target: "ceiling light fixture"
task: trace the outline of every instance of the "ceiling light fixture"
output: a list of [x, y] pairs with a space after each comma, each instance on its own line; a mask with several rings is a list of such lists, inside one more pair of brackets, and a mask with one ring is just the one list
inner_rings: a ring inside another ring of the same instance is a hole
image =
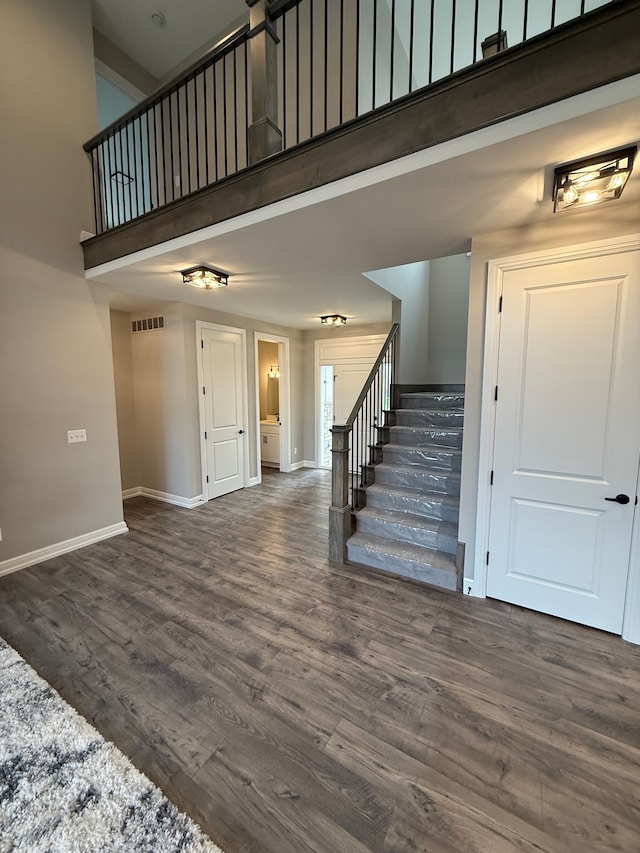
[[632, 147], [595, 155], [572, 163], [556, 167], [554, 171], [554, 212], [586, 206], [619, 198], [627, 182], [632, 170], [637, 147]]
[[151, 19], [154, 24], [158, 26], [164, 26], [166, 22], [166, 19], [163, 13], [159, 11], [154, 11], [151, 15]]
[[326, 325], [341, 326], [346, 324], [347, 320], [345, 316], [337, 314], [332, 315], [325, 315], [320, 318], [321, 323]]
[[180, 272], [183, 278], [183, 283], [202, 289], [208, 290], [227, 286], [229, 277], [226, 273], [204, 266], [197, 266]]

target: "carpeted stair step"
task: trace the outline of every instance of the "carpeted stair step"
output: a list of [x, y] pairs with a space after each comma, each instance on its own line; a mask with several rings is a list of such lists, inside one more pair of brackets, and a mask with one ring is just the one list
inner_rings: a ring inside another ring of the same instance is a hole
[[446, 429], [428, 428], [416, 426], [402, 426], [398, 425], [390, 427], [388, 431], [389, 443], [417, 447], [423, 447], [427, 445], [436, 445], [442, 447], [452, 447], [460, 449], [462, 445], [462, 428], [456, 429]]
[[380, 537], [413, 544], [454, 555], [457, 549], [457, 525], [447, 522], [427, 518], [410, 513], [379, 509], [368, 506], [359, 511], [357, 515], [357, 530], [362, 533], [375, 535]]
[[396, 487], [390, 488], [384, 484], [374, 483], [366, 489], [366, 503], [367, 507], [412, 513], [421, 517], [435, 519], [457, 524], [459, 515], [459, 498], [453, 495], [433, 493], [428, 495], [419, 493], [414, 489]]
[[400, 408], [404, 409], [409, 408], [425, 409], [432, 408], [438, 409], [451, 408], [456, 408], [463, 409], [465, 396], [464, 393], [452, 392], [415, 392], [413, 393], [403, 393], [400, 397]]
[[450, 471], [434, 470], [415, 465], [411, 466], [402, 466], [383, 462], [375, 467], [375, 482], [393, 488], [398, 487], [417, 490], [422, 494], [426, 492], [430, 493], [434, 492], [460, 496], [460, 473], [456, 471]]
[[386, 463], [405, 466], [412, 465], [420, 465], [434, 470], [451, 471], [461, 471], [461, 449], [446, 447], [440, 447], [435, 445], [420, 447], [414, 447], [403, 445], [387, 444], [374, 449], [381, 451], [376, 461], [382, 461]]
[[408, 426], [420, 426], [430, 428], [449, 429], [454, 428], [461, 428], [463, 424], [464, 415], [462, 410], [454, 409], [428, 409], [408, 408], [396, 410], [395, 425]]
[[394, 573], [451, 590], [457, 590], [457, 575], [455, 561], [451, 555], [413, 544], [402, 542], [394, 542], [374, 535], [358, 532], [347, 541], [347, 555], [350, 562]]

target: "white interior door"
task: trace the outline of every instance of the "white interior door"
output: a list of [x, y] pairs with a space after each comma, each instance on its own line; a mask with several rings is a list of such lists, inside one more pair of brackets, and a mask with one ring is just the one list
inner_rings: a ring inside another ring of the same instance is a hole
[[241, 332], [203, 328], [201, 342], [203, 388], [204, 438], [207, 497], [211, 499], [244, 487], [245, 483], [246, 449], [246, 437], [244, 431], [244, 391], [243, 354], [244, 338]]
[[333, 391], [334, 407], [334, 423], [339, 424], [345, 424], [362, 389], [371, 371], [371, 364], [346, 364], [344, 365], [334, 365], [334, 387]]
[[[487, 594], [516, 604], [621, 634], [640, 452], [640, 255], [638, 251], [547, 264], [505, 271], [500, 339]], [[628, 504], [610, 499], [626, 494]]]

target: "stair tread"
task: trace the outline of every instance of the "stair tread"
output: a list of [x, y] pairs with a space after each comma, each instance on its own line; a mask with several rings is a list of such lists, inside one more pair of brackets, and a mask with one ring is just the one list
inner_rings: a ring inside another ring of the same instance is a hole
[[448, 504], [453, 507], [458, 508], [460, 500], [459, 496], [436, 492], [427, 492], [410, 488], [405, 486], [401, 486], [381, 484], [375, 482], [367, 487], [367, 495], [372, 493], [391, 494], [397, 494], [402, 497], [417, 499], [428, 497], [429, 501]]
[[404, 445], [391, 442], [384, 444], [372, 445], [388, 451], [405, 453], [420, 452], [426, 452], [436, 454], [458, 456], [462, 456], [462, 451], [460, 448], [450, 447], [434, 444], [426, 444], [418, 446]]
[[366, 506], [357, 512], [357, 517], [364, 515], [392, 523], [433, 531], [443, 535], [447, 535], [457, 537], [458, 531], [458, 526], [453, 523], [417, 515], [413, 513]]
[[405, 473], [413, 475], [418, 470], [422, 473], [448, 479], [457, 480], [461, 480], [461, 472], [429, 468], [428, 466], [422, 465], [406, 465], [383, 461], [375, 466], [376, 470], [393, 470], [401, 473]]
[[410, 543], [395, 541], [372, 534], [356, 532], [348, 541], [348, 545], [355, 546], [387, 555], [391, 557], [395, 557], [431, 567], [456, 573], [455, 556], [430, 548]]
[[391, 431], [406, 431], [430, 433], [449, 433], [458, 435], [463, 432], [463, 426], [450, 426], [446, 427], [432, 426], [426, 426], [417, 424], [407, 425], [401, 425], [397, 424], [389, 427], [382, 427], [390, 430]]

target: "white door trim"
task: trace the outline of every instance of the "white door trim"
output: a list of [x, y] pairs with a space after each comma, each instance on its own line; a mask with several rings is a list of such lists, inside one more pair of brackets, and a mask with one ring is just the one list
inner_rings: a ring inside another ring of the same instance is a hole
[[243, 487], [248, 485], [249, 472], [248, 437], [249, 439], [248, 422], [247, 354], [246, 339], [246, 333], [245, 329], [196, 320], [195, 324], [196, 336], [197, 391], [198, 399], [198, 420], [203, 501], [207, 502], [209, 498], [209, 491], [207, 481], [207, 469], [206, 444], [204, 436], [205, 430], [204, 426], [205, 422], [204, 402], [202, 391], [204, 380], [201, 343], [203, 330], [218, 331], [238, 334], [241, 338], [241, 363], [243, 422], [245, 424], [243, 440], [243, 451], [245, 459], [243, 479]]
[[281, 425], [279, 435], [280, 463], [280, 471], [287, 473], [296, 469], [291, 462], [291, 417], [290, 394], [290, 338], [264, 332], [254, 331], [254, 340], [255, 385], [256, 407], [256, 425], [257, 473], [256, 484], [261, 482], [261, 465], [260, 414], [259, 358], [258, 345], [259, 341], [278, 343], [280, 379], [279, 384], [280, 401], [279, 406]]
[[[481, 407], [477, 505], [473, 596], [486, 598], [487, 576], [487, 557], [490, 527], [491, 491], [490, 476], [493, 465], [493, 457], [495, 426], [495, 408], [494, 391], [497, 383], [500, 328], [499, 300], [502, 295], [504, 272], [572, 260], [635, 251], [640, 248], [640, 233], [611, 239], [495, 259], [487, 263], [487, 288]], [[640, 643], [640, 514], [636, 509], [622, 637], [632, 642]]]

